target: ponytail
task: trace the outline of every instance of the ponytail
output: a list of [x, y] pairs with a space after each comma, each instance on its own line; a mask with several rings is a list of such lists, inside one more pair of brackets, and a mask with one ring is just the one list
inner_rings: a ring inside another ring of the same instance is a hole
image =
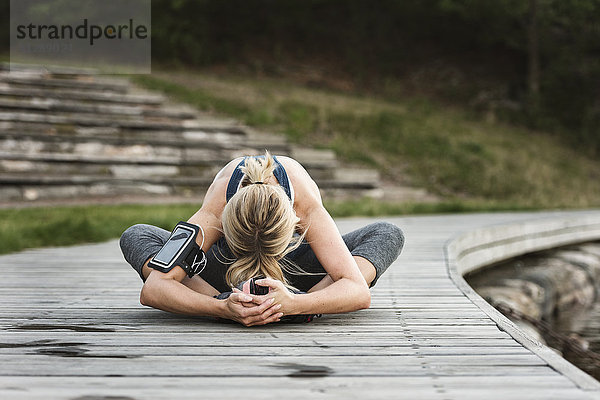
[[241, 183], [242, 187], [252, 184], [263, 184], [272, 176], [275, 169], [275, 161], [269, 152], [265, 150], [265, 155], [263, 159], [259, 159], [255, 157], [250, 157], [246, 158], [244, 166], [240, 168], [245, 175]]
[[232, 288], [252, 277], [261, 276], [279, 280], [290, 286], [283, 272], [298, 273], [299, 268], [295, 268], [281, 261], [284, 256], [298, 247], [304, 238], [304, 234], [294, 236], [299, 220], [285, 191], [278, 185], [265, 184], [271, 177], [275, 168], [274, 160], [267, 150], [263, 159], [248, 157], [241, 168], [245, 175], [242, 180], [241, 187], [229, 201], [222, 212], [222, 222], [225, 239], [236, 259], [229, 268], [226, 274], [226, 281]]

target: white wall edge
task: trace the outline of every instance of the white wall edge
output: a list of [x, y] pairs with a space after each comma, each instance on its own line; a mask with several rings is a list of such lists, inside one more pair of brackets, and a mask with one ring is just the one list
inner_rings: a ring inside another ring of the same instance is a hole
[[494, 321], [501, 330], [507, 333], [525, 347], [540, 357], [554, 369], [568, 378], [581, 389], [600, 393], [600, 383], [592, 377], [563, 358], [550, 348], [542, 344], [524, 332], [475, 292], [463, 277], [467, 273], [498, 262], [528, 253], [578, 243], [600, 239], [600, 211], [591, 211], [586, 213], [576, 212], [571, 216], [551, 217], [504, 225], [485, 227], [470, 231], [451, 239], [446, 243], [445, 250], [446, 261], [449, 275], [457, 287], [476, 305]]

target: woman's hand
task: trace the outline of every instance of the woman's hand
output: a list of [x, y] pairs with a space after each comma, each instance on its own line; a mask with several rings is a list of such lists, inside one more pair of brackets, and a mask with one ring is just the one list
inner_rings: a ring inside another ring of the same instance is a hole
[[289, 315], [298, 314], [295, 310], [295, 306], [296, 294], [289, 291], [281, 281], [269, 278], [265, 278], [254, 281], [257, 285], [269, 287], [270, 289], [268, 294], [258, 297], [264, 297], [274, 299], [273, 304], [282, 306], [279, 310], [284, 315]]
[[246, 326], [263, 325], [274, 322], [278, 322], [283, 314], [280, 311], [281, 305], [276, 303], [274, 299], [264, 296], [255, 296], [246, 294], [234, 288], [234, 291], [225, 301], [226, 318], [233, 320], [241, 324]]

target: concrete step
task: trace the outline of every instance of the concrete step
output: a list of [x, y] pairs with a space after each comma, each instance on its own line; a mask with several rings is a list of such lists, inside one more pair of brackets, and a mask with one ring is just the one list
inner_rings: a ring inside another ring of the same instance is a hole
[[161, 164], [157, 163], [147, 164], [142, 163], [112, 162], [106, 160], [81, 162], [72, 158], [61, 160], [56, 158], [52, 160], [31, 157], [22, 159], [0, 159], [0, 173], [9, 174], [14, 177], [25, 177], [29, 175], [53, 175], [61, 177], [74, 175], [103, 176], [120, 178], [159, 177], [188, 176], [200, 177], [208, 179], [213, 179], [223, 163], [182, 163], [178, 164], [168, 163]]
[[338, 164], [335, 154], [332, 150], [326, 149], [317, 149], [297, 146], [293, 145], [290, 149], [290, 156], [302, 164], [310, 164], [314, 166], [320, 165], [319, 166], [324, 169], [336, 168]]
[[378, 187], [380, 181], [378, 171], [369, 169], [345, 167], [340, 166], [335, 168], [325, 168], [319, 164], [312, 165], [308, 162], [303, 164], [307, 171], [313, 179], [331, 187], [346, 187], [350, 188], [354, 187], [363, 188], [369, 188]]
[[239, 149], [241, 145], [247, 146], [250, 144], [241, 136], [224, 132], [218, 133], [195, 131], [174, 131], [159, 131], [123, 130], [116, 128], [78, 128], [73, 131], [38, 131], [34, 130], [28, 131], [3, 130], [0, 125], [0, 149], [4, 149], [2, 143], [9, 148], [15, 148], [19, 142], [24, 142], [19, 148], [26, 148], [34, 150], [54, 144], [53, 148], [81, 143], [98, 142], [111, 145], [121, 145], [125, 146], [137, 144], [183, 148], [227, 149], [232, 150]]
[[29, 135], [50, 136], [63, 135], [71, 137], [96, 137], [100, 140], [111, 138], [118, 138], [123, 139], [132, 138], [136, 140], [169, 140], [174, 139], [186, 142], [201, 142], [216, 141], [222, 143], [246, 143], [245, 133], [242, 127], [233, 125], [218, 126], [213, 124], [211, 120], [203, 120], [203, 126], [193, 129], [176, 130], [162, 129], [139, 129], [116, 126], [81, 126], [70, 124], [55, 124], [43, 122], [0, 121], [0, 132], [16, 137], [23, 135]]
[[176, 186], [180, 185], [187, 186], [199, 186], [205, 188], [209, 186], [213, 179], [202, 177], [164, 176], [124, 177], [109, 177], [105, 175], [75, 175], [65, 176], [40, 174], [36, 176], [15, 174], [0, 173], [0, 184], [13, 185], [89, 185], [99, 183], [122, 183], [141, 182], [145, 183]]
[[188, 197], [195, 197], [199, 202], [204, 194], [203, 191], [196, 193], [191, 190], [184, 188], [177, 189], [168, 185], [159, 185], [134, 181], [128, 182], [109, 182], [100, 182], [87, 185], [66, 185], [50, 186], [28, 185], [3, 185], [2, 191], [0, 191], [0, 202], [18, 204], [23, 204], [23, 202], [30, 202], [35, 205], [35, 201], [56, 200], [92, 199], [96, 200], [99, 198], [114, 198], [125, 199], [135, 196], [135, 198], [148, 196], [155, 201], [164, 196], [168, 197], [176, 195]]
[[354, 183], [358, 183], [363, 187], [369, 186], [370, 187], [375, 187], [379, 185], [380, 177], [379, 173], [377, 170], [365, 168], [359, 168], [337, 167], [328, 171], [332, 172], [333, 180], [350, 186]]
[[146, 93], [138, 91], [134, 92], [129, 92], [124, 94], [104, 91], [93, 90], [67, 89], [36, 87], [22, 87], [0, 82], [0, 95], [18, 98], [22, 97], [27, 98], [35, 97], [47, 99], [61, 99], [77, 101], [81, 101], [87, 103], [111, 103], [131, 105], [159, 105], [165, 101], [165, 97], [161, 95]]
[[[4, 163], [10, 161], [34, 163], [64, 163], [84, 165], [91, 164], [144, 166], [145, 165], [170, 166], [209, 166], [215, 164], [222, 166], [231, 158], [224, 153], [212, 150], [199, 149], [195, 153], [184, 149], [170, 148], [155, 150], [148, 146], [139, 145], [135, 146], [112, 148], [93, 145], [82, 148], [77, 148], [76, 152], [70, 153], [63, 152], [31, 153], [12, 151], [0, 151], [0, 160]], [[92, 155], [94, 147], [101, 151]], [[24, 167], [20, 167], [15, 163], [15, 168], [25, 170]]]
[[73, 67], [57, 65], [47, 65], [43, 66], [39, 65], [18, 63], [0, 62], [0, 71], [10, 71], [15, 72], [19, 71], [24, 72], [30, 72], [62, 76], [67, 75], [96, 75], [99, 73], [97, 69], [91, 68]]
[[93, 75], [85, 76], [79, 76], [60, 78], [56, 76], [40, 72], [25, 71], [21, 72], [12, 72], [0, 71], [0, 82], [23, 87], [48, 88], [76, 89], [85, 90], [99, 90], [123, 94], [128, 92], [130, 85], [128, 80], [120, 78], [106, 78]]
[[199, 119], [191, 119], [183, 120], [165, 117], [135, 116], [131, 116], [121, 115], [116, 117], [93, 115], [84, 115], [76, 113], [68, 113], [60, 112], [48, 113], [17, 111], [6, 111], [0, 110], [0, 121], [23, 123], [36, 123], [40, 124], [86, 126], [109, 127], [116, 127], [132, 129], [161, 130], [200, 130], [212, 132], [216, 131], [220, 131], [232, 133], [244, 134], [243, 128], [239, 126], [219, 123], [216, 125], [214, 120]]
[[0, 121], [24, 122], [31, 123], [54, 124], [85, 126], [119, 127], [135, 129], [157, 129], [180, 130], [186, 129], [181, 121], [164, 118], [152, 121], [150, 120], [140, 120], [140, 118], [127, 118], [123, 116], [116, 118], [75, 114], [59, 113], [48, 114], [36, 112], [12, 111], [0, 111]]
[[110, 104], [86, 103], [79, 101], [45, 98], [36, 98], [23, 100], [4, 97], [0, 97], [0, 111], [17, 111], [21, 112], [32, 111], [39, 113], [53, 113], [58, 112], [107, 115], [143, 117], [160, 117], [176, 119], [194, 119], [198, 114], [195, 110], [185, 107], [178, 108], [180, 109], [143, 105]]
[[71, 142], [46, 142], [5, 139], [0, 141], [0, 159], [42, 160], [49, 161], [55, 160], [88, 163], [117, 163], [140, 164], [156, 164], [177, 165], [184, 162], [220, 162], [231, 157], [232, 150], [201, 147], [154, 146], [146, 144], [109, 144], [95, 141], [75, 143]]
[[186, 176], [160, 176], [149, 174], [145, 176], [136, 175], [109, 176], [105, 174], [99, 175], [58, 175], [46, 174], [28, 175], [4, 173], [0, 173], [0, 184], [3, 188], [0, 192], [0, 201], [15, 201], [23, 200], [28, 201], [63, 198], [86, 197], [121, 196], [135, 194], [161, 195], [168, 196], [176, 195], [191, 196], [203, 196], [213, 179], [213, 176], [209, 177], [201, 176], [194, 177]]

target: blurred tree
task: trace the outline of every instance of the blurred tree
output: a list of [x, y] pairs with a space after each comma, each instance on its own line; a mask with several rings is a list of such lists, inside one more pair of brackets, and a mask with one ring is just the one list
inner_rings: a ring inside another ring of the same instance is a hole
[[4, 53], [9, 52], [10, 48], [10, 0], [0, 0], [0, 52]]
[[529, 73], [528, 78], [528, 85], [530, 98], [536, 103], [538, 102], [540, 73], [539, 52], [539, 44], [538, 21], [537, 13], [538, 5], [538, 0], [529, 0], [529, 12], [528, 35], [528, 69]]

